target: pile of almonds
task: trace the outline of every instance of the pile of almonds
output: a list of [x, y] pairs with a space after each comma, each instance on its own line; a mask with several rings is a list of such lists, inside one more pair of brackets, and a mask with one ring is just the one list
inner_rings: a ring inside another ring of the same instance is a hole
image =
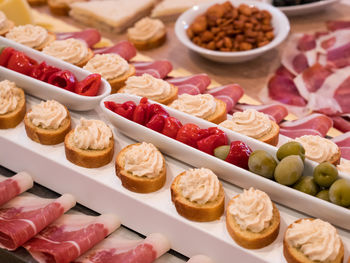
[[255, 7], [251, 7], [245, 4], [240, 4], [237, 9], [228, 1], [222, 4], [216, 4], [212, 6], [202, 15], [198, 16], [187, 30], [187, 34], [193, 43], [207, 49], [222, 51], [245, 51], [264, 46], [274, 39], [274, 35], [273, 28], [271, 24], [272, 15], [268, 11], [259, 9]]

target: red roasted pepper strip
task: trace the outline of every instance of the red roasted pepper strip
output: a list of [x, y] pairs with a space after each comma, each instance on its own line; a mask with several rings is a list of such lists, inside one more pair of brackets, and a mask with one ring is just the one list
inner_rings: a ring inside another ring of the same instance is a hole
[[96, 96], [98, 93], [100, 88], [101, 82], [101, 75], [99, 74], [92, 74], [88, 76], [83, 80], [77, 83], [74, 90], [77, 94], [85, 96]]
[[32, 77], [45, 82], [48, 82], [49, 77], [55, 73], [61, 71], [61, 70], [55, 67], [47, 65], [46, 62], [43, 62], [41, 63], [35, 67], [33, 69], [30, 75]]
[[9, 60], [12, 55], [15, 51], [14, 49], [10, 47], [8, 47], [4, 48], [1, 52], [0, 57], [0, 66], [2, 66], [7, 67], [8, 63]]
[[76, 79], [74, 75], [69, 71], [67, 70], [63, 70], [65, 71], [59, 71], [51, 75], [48, 80], [48, 83], [64, 89], [70, 91], [74, 91], [74, 88], [76, 84]]
[[7, 63], [7, 68], [26, 75], [30, 75], [34, 68], [38, 63], [34, 60], [28, 57], [23, 53], [15, 50], [10, 57]]
[[186, 124], [180, 128], [176, 137], [176, 141], [177, 140], [195, 148], [197, 148], [197, 141], [208, 136], [210, 132], [206, 129], [201, 129], [196, 125], [191, 123], [187, 123], [189, 124]]
[[165, 124], [165, 120], [168, 118], [168, 114], [166, 112], [166, 114], [162, 112], [155, 114], [145, 126], [153, 130], [158, 132], [162, 132], [163, 129]]
[[181, 122], [176, 118], [174, 117], [168, 117], [165, 121], [164, 127], [162, 131], [162, 135], [163, 134], [174, 139], [175, 139], [178, 133], [178, 132], [182, 126]]
[[117, 104], [115, 109], [114, 112], [130, 120], [132, 120], [134, 111], [135, 111], [136, 105], [133, 101], [128, 101], [122, 104]]
[[150, 119], [149, 116], [149, 108], [151, 105], [148, 101], [148, 99], [146, 98], [142, 98], [140, 101], [139, 105], [137, 105], [133, 114], [133, 118], [132, 119], [133, 121], [142, 125], [145, 125], [148, 121]]
[[214, 149], [220, 146], [228, 144], [228, 140], [226, 134], [221, 130], [216, 127], [210, 127], [209, 129], [208, 127], [209, 136], [198, 141], [197, 140], [197, 145], [198, 149], [209, 154], [214, 155]]

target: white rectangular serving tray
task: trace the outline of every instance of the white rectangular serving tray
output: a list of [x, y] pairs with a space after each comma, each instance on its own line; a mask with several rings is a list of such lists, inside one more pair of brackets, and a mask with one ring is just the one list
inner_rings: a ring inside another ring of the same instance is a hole
[[[78, 111], [85, 111], [94, 109], [98, 105], [102, 98], [110, 94], [111, 90], [110, 84], [104, 79], [102, 80], [99, 92], [97, 96], [83, 96], [63, 89], [42, 81], [33, 78], [6, 68], [1, 66], [0, 67], [0, 79], [5, 79], [15, 82], [20, 87], [24, 89], [26, 93], [45, 100], [53, 98], [66, 106], [67, 108]], [[34, 59], [40, 63], [44, 61], [49, 65], [56, 67], [63, 70], [68, 70], [74, 74], [79, 81], [85, 78], [92, 73], [69, 63], [47, 55], [39, 51], [17, 43], [0, 36], [0, 47], [11, 47], [19, 51], [21, 51], [31, 58]]]
[[[218, 177], [237, 186], [245, 188], [254, 187], [265, 191], [274, 201], [315, 217], [323, 219], [333, 224], [341, 227], [350, 230], [350, 210], [304, 193], [253, 173], [198, 150], [129, 120], [111, 111], [104, 106], [104, 101], [113, 101], [118, 103], [122, 103], [128, 101], [134, 101], [137, 105], [141, 97], [127, 94], [113, 94], [103, 99], [100, 104], [102, 110], [111, 123], [121, 131], [128, 136], [139, 141], [145, 140], [154, 144], [163, 152], [179, 160], [187, 163], [196, 167], [203, 165], [216, 173]], [[277, 148], [228, 129], [220, 127], [227, 135], [229, 142], [238, 140], [246, 143], [253, 151], [258, 149], [268, 151], [272, 156], [276, 156]], [[170, 115], [175, 117], [180, 120], [183, 124], [189, 123], [193, 123], [202, 128], [212, 127], [217, 125], [202, 119], [184, 113], [166, 106], [162, 105]], [[312, 175], [313, 168], [318, 164], [309, 160], [305, 160], [305, 167], [304, 174]]]
[[[149, 194], [139, 194], [131, 192], [125, 189], [115, 174], [114, 161], [104, 167], [96, 169], [90, 169], [79, 167], [66, 160], [63, 144], [52, 146], [44, 146], [30, 140], [26, 135], [23, 122], [14, 129], [0, 130], [0, 164], [16, 172], [26, 170], [31, 174], [36, 182], [59, 193], [70, 193], [75, 195], [78, 202], [100, 213], [112, 212], [117, 214], [124, 225], [144, 235], [154, 232], [160, 232], [166, 235], [171, 242], [173, 249], [189, 257], [198, 254], [205, 254], [211, 257], [218, 263], [231, 263], [235, 261], [249, 263], [285, 263], [282, 243], [284, 233], [288, 225], [296, 220], [307, 216], [277, 204], [281, 215], [281, 225], [279, 237], [270, 245], [265, 248], [257, 250], [249, 250], [239, 247], [232, 239], [226, 229], [224, 216], [219, 220], [212, 222], [204, 223], [192, 222], [178, 215], [174, 206], [171, 201], [170, 188], [171, 183], [175, 176], [191, 167], [167, 156], [165, 157], [167, 165], [167, 180], [165, 186], [159, 191]], [[117, 129], [113, 129], [116, 141], [115, 152], [117, 153], [124, 147], [135, 142], [120, 133]], [[230, 198], [242, 191], [238, 188], [223, 182], [226, 195], [226, 205]], [[350, 249], [350, 231], [338, 229], [344, 243], [347, 259]], [[103, 115], [98, 110], [84, 113], [85, 118], [96, 118], [103, 119]], [[83, 115], [72, 112], [73, 127]], [[37, 99], [27, 96], [28, 107], [34, 103], [39, 103]]]

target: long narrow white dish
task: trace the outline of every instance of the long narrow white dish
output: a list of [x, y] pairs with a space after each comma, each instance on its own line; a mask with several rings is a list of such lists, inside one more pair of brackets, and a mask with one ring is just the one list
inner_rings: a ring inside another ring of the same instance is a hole
[[[283, 254], [283, 237], [288, 225], [296, 220], [307, 216], [282, 206], [277, 205], [281, 215], [281, 225], [280, 232], [276, 240], [270, 245], [262, 249], [254, 250], [243, 249], [234, 242], [228, 233], [225, 226], [225, 216], [213, 222], [203, 223], [193, 222], [179, 216], [171, 200], [170, 186], [175, 176], [191, 167], [172, 158], [166, 156], [167, 170], [167, 178], [165, 186], [157, 192], [148, 194], [139, 194], [131, 192], [124, 188], [115, 173], [114, 161], [103, 167], [96, 169], [88, 169], [76, 166], [68, 161], [65, 157], [63, 144], [52, 146], [41, 145], [29, 139], [26, 135], [23, 122], [14, 129], [0, 130], [0, 164], [14, 171], [28, 171], [36, 182], [59, 193], [71, 193], [76, 197], [78, 202], [100, 213], [114, 213], [118, 215], [122, 224], [144, 235], [148, 235], [153, 232], [161, 232], [169, 238], [173, 249], [189, 257], [199, 254], [206, 254], [219, 263], [232, 263], [235, 258], [237, 262], [252, 263], [286, 263]], [[124, 147], [135, 142], [114, 129], [115, 135], [115, 152], [117, 153]], [[226, 198], [226, 202], [235, 195], [241, 192], [239, 188], [223, 182]], [[98, 115], [95, 111], [84, 112], [84, 115], [72, 113], [73, 127], [80, 117], [91, 118], [103, 118], [102, 114]], [[345, 258], [348, 258], [348, 252], [350, 248], [350, 232], [338, 229], [345, 246]], [[27, 101], [29, 106], [38, 103], [38, 100], [28, 96]], [[203, 159], [200, 166], [204, 165], [207, 160]], [[147, 141], [146, 137], [141, 141]], [[324, 210], [325, 214], [330, 212]]]
[[[62, 103], [70, 109], [80, 111], [92, 110], [98, 105], [102, 98], [110, 94], [111, 88], [109, 84], [106, 80], [102, 79], [100, 89], [98, 95], [90, 97], [79, 95], [47, 83], [16, 72], [0, 66], [0, 79], [7, 79], [16, 83], [19, 87], [23, 88], [25, 92], [39, 98], [47, 100], [48, 99], [54, 99]], [[11, 47], [17, 50], [24, 52], [27, 56], [40, 62], [44, 61], [49, 65], [54, 66], [63, 70], [68, 70], [76, 76], [77, 80], [81, 80], [92, 73], [71, 64], [47, 55], [43, 53], [2, 37], [0, 37], [0, 47]]]
[[[157, 146], [161, 151], [177, 159], [196, 167], [204, 166], [214, 171], [221, 179], [243, 188], [255, 187], [268, 193], [272, 200], [297, 210], [322, 219], [346, 229], [350, 231], [350, 210], [312, 196], [250, 172], [246, 170], [236, 166], [161, 134], [127, 119], [111, 111], [104, 106], [104, 101], [113, 101], [118, 103], [122, 103], [128, 101], [134, 101], [137, 105], [141, 97], [125, 94], [114, 94], [104, 98], [101, 102], [101, 108], [110, 122], [126, 135], [136, 140], [150, 142]], [[259, 149], [264, 150], [275, 156], [277, 148], [233, 131], [220, 127], [227, 135], [230, 142], [238, 140], [247, 143], [253, 151]], [[180, 120], [183, 124], [189, 123], [193, 123], [203, 128], [218, 126], [212, 123], [168, 107], [163, 105], [170, 115], [175, 117]], [[305, 174], [312, 175], [312, 171], [316, 163], [309, 160], [305, 160]]]

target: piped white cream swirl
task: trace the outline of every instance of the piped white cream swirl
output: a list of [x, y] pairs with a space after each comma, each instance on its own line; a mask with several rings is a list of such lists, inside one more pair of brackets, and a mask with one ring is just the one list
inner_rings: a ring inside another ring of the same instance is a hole
[[148, 74], [144, 74], [141, 76], [134, 76], [127, 79], [125, 88], [121, 91], [124, 93], [132, 94], [148, 98], [156, 101], [164, 99], [170, 96], [172, 87], [169, 83], [161, 79], [154, 78], [154, 77]]
[[187, 94], [182, 94], [174, 101], [173, 102], [170, 106], [171, 107], [178, 110], [192, 115], [201, 118], [207, 118], [213, 114], [215, 113], [217, 105], [215, 99], [212, 95], [208, 94], [191, 95]]
[[38, 104], [33, 106], [31, 110], [28, 114], [27, 116], [29, 119], [35, 126], [40, 127], [47, 129], [58, 129], [61, 125], [63, 121], [67, 116], [67, 111], [65, 107], [61, 104], [54, 100], [49, 100], [45, 102], [43, 101]]
[[239, 133], [246, 135], [253, 138], [258, 139], [269, 133], [272, 127], [271, 121], [267, 115], [263, 113], [257, 111], [253, 109], [249, 109], [242, 112], [237, 112], [233, 114], [231, 120], [227, 120], [219, 124], [219, 126], [227, 128]]
[[337, 169], [341, 172], [342, 172], [348, 175], [349, 177], [350, 175], [350, 160], [347, 160], [342, 158], [339, 165], [337, 165]]
[[115, 79], [116, 78], [124, 75], [129, 69], [129, 65], [127, 61], [120, 56], [116, 54], [97, 54], [90, 60], [88, 62], [83, 68], [93, 73], [97, 73], [107, 80]]
[[89, 50], [85, 42], [82, 41], [77, 39], [69, 38], [71, 39], [61, 40], [56, 40], [47, 45], [42, 51], [46, 54], [60, 59], [73, 64], [78, 64], [84, 60], [88, 56], [89, 52]]
[[162, 21], [158, 19], [152, 19], [148, 17], [146, 17], [135, 23], [135, 25], [131, 28], [129, 28], [127, 33], [128, 33], [129, 38], [132, 39], [142, 41], [146, 41], [158, 36], [162, 34], [164, 34], [165, 28], [165, 27]]
[[212, 201], [216, 200], [219, 194], [220, 188], [220, 183], [217, 177], [211, 170], [204, 168], [198, 169], [191, 169], [185, 172], [180, 178], [178, 184], [180, 190], [183, 196], [188, 199], [192, 202], [195, 202], [199, 204], [205, 204]]
[[337, 256], [339, 252], [341, 245], [341, 241], [336, 229], [330, 224], [319, 219], [312, 220], [308, 219], [304, 219], [299, 222], [293, 223], [291, 227], [287, 229], [285, 237], [289, 245], [296, 248], [300, 251], [311, 260], [317, 262], [333, 262]]
[[20, 99], [19, 94], [16, 88], [17, 88], [15, 83], [7, 80], [4, 80], [0, 82], [0, 114], [6, 114], [16, 109], [17, 106]]
[[36, 48], [41, 46], [47, 41], [48, 37], [48, 33], [46, 29], [40, 26], [36, 26], [29, 24], [25, 25], [23, 25], [12, 28], [6, 35], [6, 39], [7, 38], [16, 42], [27, 46], [32, 48]]
[[94, 150], [100, 150], [104, 149], [108, 147], [110, 143], [110, 139], [112, 138], [112, 132], [110, 128], [102, 121], [98, 120], [89, 120], [81, 118], [78, 126], [74, 130], [73, 139], [75, 146], [80, 149], [87, 150], [87, 149]]
[[125, 152], [124, 157], [124, 169], [129, 172], [136, 176], [142, 177], [143, 176], [150, 178], [158, 177], [163, 167], [163, 158], [161, 154], [158, 150], [153, 144], [149, 143], [142, 142], [141, 144], [137, 144], [132, 146]]
[[305, 135], [294, 140], [302, 144], [305, 149], [305, 155], [308, 159], [321, 163], [321, 162], [330, 161], [334, 155], [338, 153], [339, 149], [337, 145], [335, 143], [328, 139], [321, 137], [317, 135]]
[[253, 232], [258, 233], [262, 231], [269, 226], [271, 221], [273, 217], [273, 205], [269, 197], [266, 193], [255, 189], [251, 188], [248, 190], [244, 190], [242, 194], [232, 200], [228, 208], [230, 213], [235, 219], [237, 223], [241, 228], [243, 230], [249, 230]]

